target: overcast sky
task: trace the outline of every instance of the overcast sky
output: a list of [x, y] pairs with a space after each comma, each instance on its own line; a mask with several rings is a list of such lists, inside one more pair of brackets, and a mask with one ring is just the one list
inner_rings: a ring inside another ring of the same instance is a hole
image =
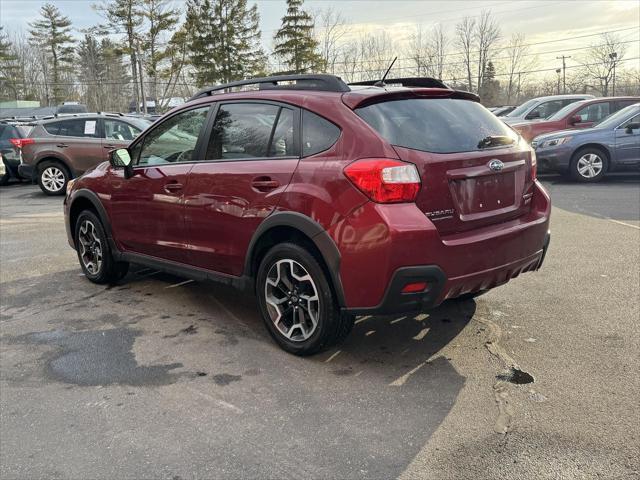
[[[515, 32], [525, 33], [528, 43], [545, 42], [532, 48], [540, 54], [540, 66], [558, 62], [554, 58], [562, 53], [557, 51], [566, 49], [568, 54], [577, 56], [581, 53], [578, 49], [595, 42], [598, 38], [584, 36], [604, 31], [619, 30], [618, 35], [628, 43], [627, 58], [640, 57], [640, 0], [510, 0], [452, 0], [448, 1], [414, 0], [306, 0], [305, 7], [310, 10], [319, 10], [331, 7], [340, 11], [353, 32], [360, 31], [376, 31], [383, 29], [399, 38], [406, 38], [417, 24], [429, 25], [439, 23], [451, 31], [462, 16], [478, 16], [483, 9], [490, 9], [500, 23], [504, 40]], [[36, 19], [43, 0], [0, 0], [0, 23], [10, 32], [29, 29], [28, 23]], [[71, 19], [76, 29], [85, 28], [100, 22], [101, 18], [91, 7], [93, 0], [49, 0]], [[263, 42], [268, 49], [271, 45], [271, 38], [278, 27], [286, 7], [285, 0], [257, 0], [263, 35]], [[184, 11], [184, 0], [174, 0], [175, 7]], [[640, 61], [632, 60], [628, 67], [640, 66]]]

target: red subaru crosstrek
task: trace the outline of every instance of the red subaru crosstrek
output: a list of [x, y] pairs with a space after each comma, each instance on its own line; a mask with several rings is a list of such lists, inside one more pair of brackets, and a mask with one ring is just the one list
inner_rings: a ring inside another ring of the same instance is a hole
[[[218, 280], [255, 293], [268, 331], [283, 349], [299, 355], [311, 354], [339, 342], [351, 331], [354, 315], [398, 313], [433, 308], [448, 299], [474, 296], [541, 266], [549, 241], [550, 197], [536, 180], [536, 157], [525, 141], [482, 106], [475, 95], [450, 89], [435, 79], [400, 79], [374, 85], [349, 85], [330, 75], [299, 75], [248, 80], [206, 89], [156, 122], [126, 148], [113, 151], [109, 160], [70, 183], [65, 200], [66, 226], [70, 244], [77, 250], [81, 268], [89, 280], [97, 283], [114, 282], [125, 276], [130, 261], [191, 278]], [[259, 87], [249, 91], [228, 91], [249, 85]]]

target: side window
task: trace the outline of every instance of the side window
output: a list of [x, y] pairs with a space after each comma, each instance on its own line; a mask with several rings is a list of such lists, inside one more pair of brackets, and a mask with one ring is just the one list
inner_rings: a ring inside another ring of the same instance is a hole
[[48, 133], [52, 135], [58, 135], [59, 129], [60, 131], [60, 126], [62, 122], [50, 122], [52, 123], [47, 123], [42, 125], [42, 126], [47, 132]]
[[216, 117], [208, 144], [206, 159], [211, 160], [228, 160], [292, 155], [294, 150], [293, 141], [293, 110], [269, 104], [251, 103], [221, 104]]
[[[207, 117], [209, 106], [186, 111], [173, 116], [161, 123], [150, 131], [144, 139], [137, 162], [138, 166], [153, 165], [160, 165], [169, 163], [186, 162], [194, 160], [193, 156], [199, 135]], [[134, 160], [138, 154], [137, 149], [133, 149]]]
[[582, 122], [597, 122], [610, 114], [610, 102], [602, 102], [587, 106], [583, 108], [576, 112], [576, 116], [580, 116]]
[[617, 128], [622, 129], [626, 129], [627, 126], [631, 124], [636, 124], [640, 123], [640, 115], [635, 115], [635, 116], [631, 118], [625, 122], [619, 127]]
[[105, 138], [109, 139], [125, 141], [131, 141], [140, 133], [140, 129], [127, 123], [111, 119], [104, 119]]
[[615, 106], [612, 112], [610, 113], [613, 113], [635, 103], [638, 103], [638, 100], [619, 100], [615, 102]]
[[98, 138], [97, 123], [97, 119], [70, 119], [58, 122], [58, 128], [56, 133], [53, 134], [60, 136], [91, 138]]
[[303, 110], [302, 121], [302, 154], [304, 157], [314, 155], [328, 149], [335, 144], [339, 137], [341, 132], [339, 128], [332, 123], [317, 115], [306, 110]]
[[565, 105], [563, 101], [559, 100], [554, 100], [552, 101], [544, 102], [533, 109], [525, 118], [530, 119], [538, 118], [543, 119], [548, 117], [552, 115], [561, 109]]

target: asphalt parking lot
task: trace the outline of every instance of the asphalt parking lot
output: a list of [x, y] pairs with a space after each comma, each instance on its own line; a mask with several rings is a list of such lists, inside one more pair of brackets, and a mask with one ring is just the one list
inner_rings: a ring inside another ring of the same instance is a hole
[[370, 478], [433, 479], [526, 478], [640, 478], [640, 459], [640, 176], [613, 176], [596, 185], [569, 184], [556, 177], [545, 177], [553, 202], [551, 247], [542, 271], [526, 274], [476, 300], [444, 305], [434, 311], [403, 317], [359, 318], [352, 334], [341, 347], [304, 360], [285, 353], [274, 344], [261, 323], [253, 299], [212, 283], [197, 283], [138, 267], [116, 286], [96, 286], [82, 277], [74, 251], [67, 246], [60, 198], [45, 197], [36, 186], [13, 185], [0, 190], [0, 478]]

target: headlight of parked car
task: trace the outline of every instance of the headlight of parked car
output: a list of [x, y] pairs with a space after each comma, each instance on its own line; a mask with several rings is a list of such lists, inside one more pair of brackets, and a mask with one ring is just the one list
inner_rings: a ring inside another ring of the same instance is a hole
[[543, 148], [557, 146], [565, 143], [569, 141], [572, 137], [568, 136], [566, 137], [562, 137], [549, 140], [546, 141], [542, 143], [541, 147]]

